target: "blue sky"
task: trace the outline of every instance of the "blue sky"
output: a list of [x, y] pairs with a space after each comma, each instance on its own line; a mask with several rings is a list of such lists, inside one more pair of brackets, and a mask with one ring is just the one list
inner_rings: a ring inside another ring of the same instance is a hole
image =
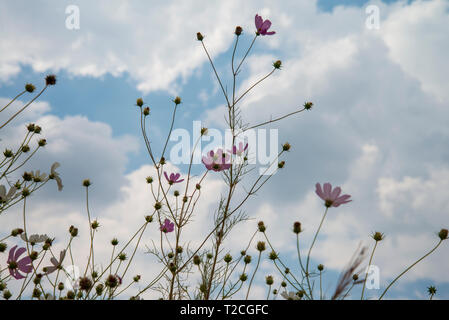
[[[269, 69], [273, 60], [281, 59], [286, 67], [242, 103], [243, 114], [253, 123], [290, 111], [309, 99], [317, 105], [311, 112], [288, 120], [279, 127], [280, 141], [289, 141], [294, 147], [287, 160], [287, 169], [277, 173], [272, 184], [247, 206], [256, 219], [265, 219], [273, 224], [273, 231], [277, 236], [297, 218], [308, 225], [306, 239], [310, 238], [321, 213], [321, 207], [313, 193], [315, 182], [332, 182], [353, 195], [355, 201], [330, 218], [328, 230], [322, 235], [316, 258], [330, 267], [329, 275], [336, 275], [360, 240], [369, 243], [369, 233], [380, 228], [389, 236], [379, 257], [383, 278], [388, 279], [430, 248], [439, 229], [447, 226], [449, 205], [447, 191], [449, 133], [447, 129], [449, 89], [443, 75], [449, 68], [445, 58], [448, 47], [448, 1], [316, 1], [304, 0], [281, 3], [248, 1], [239, 8], [239, 2], [206, 5], [203, 14], [192, 9], [200, 3], [191, 2], [182, 5], [139, 2], [133, 5], [99, 3], [95, 5], [82, 1], [63, 1], [54, 6], [48, 2], [0, 2], [0, 26], [8, 35], [0, 43], [0, 98], [11, 98], [28, 81], [41, 88], [45, 74], [55, 72], [58, 78], [57, 86], [49, 89], [41, 100], [47, 102], [51, 109], [35, 115], [52, 128], [67, 125], [73, 131], [60, 140], [49, 130], [57, 145], [35, 161], [44, 168], [51, 159], [61, 161], [66, 190], [55, 199], [54, 190], [45, 190], [36, 200], [36, 211], [58, 212], [67, 203], [66, 211], [77, 221], [82, 209], [82, 192], [79, 187], [80, 178], [90, 177], [98, 186], [94, 207], [104, 219], [110, 219], [123, 208], [110, 199], [118, 199], [127, 204], [126, 211], [146, 210], [144, 205], [131, 204], [135, 199], [127, 193], [143, 193], [129, 188], [139, 184], [132, 179], [144, 173], [149, 162], [140, 134], [136, 98], [141, 97], [150, 106], [153, 141], [156, 149], [161, 147], [173, 106], [172, 99], [178, 94], [183, 100], [175, 127], [191, 129], [193, 120], [202, 119], [207, 126], [218, 127], [217, 121], [222, 119], [223, 98], [195, 34], [198, 30], [206, 35], [206, 42], [220, 72], [227, 79], [234, 26], [238, 24], [244, 28], [243, 45], [248, 45], [252, 38], [253, 16], [257, 12], [270, 19], [277, 34], [257, 41], [239, 84], [242, 88]], [[449, 251], [445, 246], [438, 254], [409, 275], [390, 295], [397, 298], [422, 298], [428, 285], [437, 284], [440, 298], [449, 298], [449, 279], [444, 271]], [[67, 4], [80, 5], [81, 27], [78, 31], [64, 29], [64, 9]], [[369, 3], [380, 7], [380, 30], [367, 30], [365, 8]], [[276, 242], [289, 253], [292, 249], [292, 238], [282, 235]], [[43, 208], [49, 197], [55, 201], [54, 208]], [[120, 225], [129, 215], [122, 212], [116, 223]], [[60, 220], [49, 213], [50, 227]], [[98, 134], [99, 139], [88, 139], [91, 134]], [[20, 15], [25, 5], [31, 9]], [[98, 154], [85, 153], [100, 148]], [[17, 120], [17, 127], [28, 119]]]

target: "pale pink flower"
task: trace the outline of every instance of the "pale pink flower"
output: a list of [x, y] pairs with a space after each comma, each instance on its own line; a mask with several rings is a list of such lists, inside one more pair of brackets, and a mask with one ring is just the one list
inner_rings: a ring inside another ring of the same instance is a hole
[[243, 142], [241, 142], [240, 141], [238, 149], [236, 145], [233, 146], [232, 150], [228, 150], [228, 152], [238, 156], [240, 156], [246, 151], [248, 147], [248, 142], [245, 146]]
[[329, 183], [325, 183], [322, 190], [320, 183], [316, 183], [316, 193], [319, 197], [325, 201], [325, 206], [328, 207], [332, 207], [330, 206], [337, 207], [348, 202], [353, 201], [348, 199], [352, 196], [346, 194], [341, 196], [340, 197], [341, 192], [341, 188], [337, 187], [332, 190], [332, 185]]
[[226, 153], [223, 153], [223, 149], [219, 149], [215, 152], [212, 150], [207, 153], [207, 156], [203, 156], [202, 159], [203, 164], [205, 165], [208, 170], [212, 170], [218, 172], [222, 171], [227, 170], [231, 167], [230, 159], [230, 155]]

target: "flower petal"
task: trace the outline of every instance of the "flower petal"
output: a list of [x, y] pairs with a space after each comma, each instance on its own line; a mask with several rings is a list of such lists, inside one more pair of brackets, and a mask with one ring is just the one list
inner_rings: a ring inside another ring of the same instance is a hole
[[322, 199], [325, 200], [324, 194], [322, 190], [321, 185], [320, 183], [316, 183], [316, 191], [315, 191], [318, 196]]
[[323, 186], [324, 195], [326, 199], [330, 199], [332, 188], [331, 184], [329, 183], [325, 183]]
[[340, 187], [336, 187], [331, 193], [330, 199], [333, 201], [337, 199], [341, 192], [341, 188]]
[[14, 256], [14, 261], [17, 261], [18, 259], [26, 250], [24, 247], [20, 247], [22, 248], [17, 249]]

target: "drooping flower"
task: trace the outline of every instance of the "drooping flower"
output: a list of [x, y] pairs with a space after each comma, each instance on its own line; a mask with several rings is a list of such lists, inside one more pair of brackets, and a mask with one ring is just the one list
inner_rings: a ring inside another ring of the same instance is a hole
[[11, 187], [9, 191], [7, 192], [6, 193], [6, 188], [4, 185], [0, 185], [0, 203], [6, 202], [13, 199], [16, 195], [17, 188], [15, 186]]
[[275, 31], [268, 32], [268, 30], [271, 26], [271, 21], [267, 19], [265, 20], [263, 20], [263, 18], [257, 14], [256, 13], [255, 19], [256, 33], [259, 35], [271, 35], [275, 34]]
[[59, 261], [55, 259], [57, 258], [52, 257], [50, 260], [50, 261], [52, 264], [52, 266], [48, 266], [44, 268], [44, 271], [46, 275], [50, 274], [59, 269], [60, 268], [61, 268], [63, 260], [64, 260], [66, 252], [66, 250], [62, 250], [60, 253], [60, 256]]
[[160, 230], [165, 233], [173, 232], [174, 230], [174, 223], [169, 220], [170, 219], [165, 219], [164, 223], [161, 225]]
[[248, 142], [245, 146], [243, 142], [241, 142], [240, 141], [238, 149], [236, 145], [233, 146], [232, 151], [230, 150], [228, 150], [228, 152], [238, 156], [240, 156], [246, 151], [248, 147]]
[[32, 262], [31, 257], [27, 256], [19, 260], [20, 256], [27, 250], [22, 247], [17, 249], [17, 245], [12, 247], [9, 252], [9, 256], [7, 261], [8, 267], [9, 272], [11, 276], [18, 280], [26, 278], [21, 272], [26, 274], [32, 272]]
[[286, 293], [288, 292], [282, 292], [281, 295], [284, 299], [289, 300], [299, 300], [301, 299], [295, 292], [290, 291], [290, 292]]
[[219, 149], [215, 152], [212, 150], [207, 153], [207, 156], [203, 156], [202, 159], [203, 164], [205, 165], [208, 170], [212, 170], [218, 172], [226, 170], [230, 168], [231, 166], [230, 159], [230, 155], [226, 153], [223, 153], [223, 149]]
[[337, 207], [348, 202], [353, 201], [348, 199], [352, 196], [346, 194], [341, 196], [340, 197], [341, 192], [341, 188], [337, 187], [332, 190], [332, 185], [329, 183], [325, 183], [322, 190], [320, 183], [316, 183], [316, 193], [319, 197], [325, 201], [325, 206], [328, 207], [332, 207], [330, 206]]
[[169, 177], [167, 174], [167, 172], [164, 172], [164, 175], [170, 185], [184, 181], [184, 179], [179, 179], [181, 175], [179, 174], [181, 173], [175, 173], [177, 174], [171, 173]]
[[55, 162], [51, 167], [51, 172], [49, 178], [51, 179], [55, 179], [57, 183], [58, 189], [58, 191], [61, 191], [63, 188], [62, 180], [61, 179], [58, 172], [54, 171], [61, 165], [57, 162]]
[[42, 235], [35, 234], [31, 235], [28, 238], [26, 233], [23, 233], [19, 236], [26, 242], [28, 242], [34, 245], [34, 244], [44, 242], [49, 238], [46, 234]]

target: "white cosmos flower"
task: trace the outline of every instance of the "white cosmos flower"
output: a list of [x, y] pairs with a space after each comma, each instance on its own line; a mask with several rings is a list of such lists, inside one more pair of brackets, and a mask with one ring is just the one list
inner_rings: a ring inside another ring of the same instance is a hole
[[6, 202], [14, 198], [16, 194], [17, 189], [14, 186], [10, 188], [11, 189], [7, 192], [6, 193], [6, 188], [4, 185], [0, 185], [0, 202]]
[[284, 292], [282, 292], [281, 295], [284, 299], [289, 300], [300, 300], [300, 298], [296, 293], [291, 291], [287, 293], [286, 291]]
[[32, 244], [44, 242], [49, 238], [46, 234], [40, 235], [36, 234], [30, 235], [27, 239], [27, 237], [26, 233], [22, 233], [21, 236], [22, 240], [27, 241], [25, 242], [34, 243]]
[[60, 192], [63, 188], [63, 186], [62, 181], [60, 177], [58, 172], [54, 171], [61, 165], [57, 162], [55, 162], [51, 167], [51, 172], [49, 178], [51, 179], [55, 179], [57, 183], [58, 189]]

